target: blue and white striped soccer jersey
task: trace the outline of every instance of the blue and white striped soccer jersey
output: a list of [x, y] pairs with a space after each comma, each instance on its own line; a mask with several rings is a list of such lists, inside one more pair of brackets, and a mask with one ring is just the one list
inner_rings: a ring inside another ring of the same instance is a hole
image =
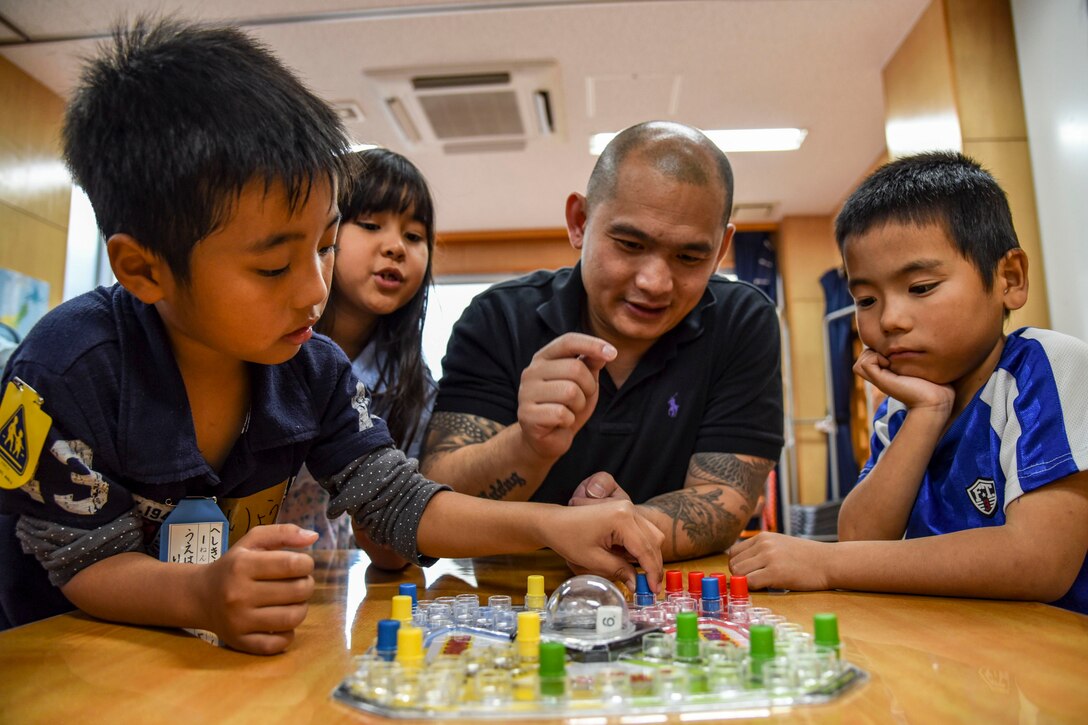
[[[1088, 343], [1047, 329], [1023, 328], [1009, 335], [998, 365], [988, 380], [938, 443], [927, 469], [907, 525], [906, 539], [1005, 523], [1005, 508], [1019, 496], [1088, 468]], [[901, 402], [890, 398], [881, 405], [875, 416], [870, 458], [858, 478], [867, 476], [901, 427], [907, 411]], [[1088, 614], [1088, 559], [1070, 590], [1054, 605]]]

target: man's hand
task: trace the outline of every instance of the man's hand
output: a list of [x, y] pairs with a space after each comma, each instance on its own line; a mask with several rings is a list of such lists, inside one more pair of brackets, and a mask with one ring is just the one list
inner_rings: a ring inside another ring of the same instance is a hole
[[522, 373], [518, 396], [518, 420], [525, 443], [543, 458], [554, 461], [567, 452], [575, 436], [591, 415], [598, 400], [600, 370], [617, 355], [616, 349], [605, 341], [585, 334], [567, 333], [555, 339], [536, 353], [530, 364]]
[[636, 578], [632, 562], [637, 562], [646, 573], [652, 590], [657, 592], [663, 575], [661, 547], [664, 536], [657, 527], [643, 517], [630, 501], [615, 501], [603, 502], [594, 507], [548, 507], [550, 519], [542, 528], [547, 538], [546, 544], [564, 558], [575, 573], [594, 573], [610, 579], [621, 581], [633, 592]]
[[317, 534], [292, 524], [256, 526], [230, 548], [222, 558], [206, 566], [199, 602], [211, 629], [233, 648], [256, 654], [274, 654], [282, 651], [294, 640], [294, 630], [303, 622], [308, 610], [308, 601], [314, 590], [313, 560], [308, 554], [283, 549], [308, 546], [316, 540]]
[[806, 591], [828, 589], [829, 585], [826, 569], [828, 558], [832, 552], [828, 544], [774, 533], [764, 532], [732, 546], [727, 553], [730, 557], [730, 570], [732, 574], [747, 577], [749, 588], [760, 589], [768, 587]]
[[630, 497], [619, 485], [611, 474], [601, 471], [586, 478], [574, 491], [567, 505], [574, 506], [591, 505], [616, 500], [622, 500], [631, 501]]
[[858, 376], [876, 386], [880, 391], [904, 404], [910, 410], [929, 410], [947, 418], [951, 411], [955, 398], [955, 390], [949, 385], [939, 385], [920, 378], [899, 375], [890, 369], [890, 360], [870, 348], [865, 348], [852, 368]]

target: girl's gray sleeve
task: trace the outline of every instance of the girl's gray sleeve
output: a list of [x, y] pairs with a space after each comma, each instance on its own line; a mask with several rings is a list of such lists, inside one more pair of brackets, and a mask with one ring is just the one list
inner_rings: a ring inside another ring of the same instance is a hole
[[392, 547], [395, 552], [409, 561], [425, 566], [435, 563], [435, 558], [422, 556], [418, 550], [417, 533], [423, 512], [434, 493], [451, 488], [426, 479], [419, 473], [415, 459], [408, 459], [402, 451], [391, 447], [381, 447], [354, 461], [339, 473], [319, 483], [329, 491], [331, 498], [327, 514], [331, 518], [347, 512], [364, 528], [375, 543]]

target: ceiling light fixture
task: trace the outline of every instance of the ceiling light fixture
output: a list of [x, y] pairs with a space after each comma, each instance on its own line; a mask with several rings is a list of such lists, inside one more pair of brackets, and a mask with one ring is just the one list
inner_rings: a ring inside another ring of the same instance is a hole
[[[762, 129], [728, 129], [704, 130], [703, 133], [715, 143], [724, 152], [786, 151], [799, 149], [807, 135], [807, 129], [789, 128], [764, 128]], [[591, 155], [598, 156], [617, 133], [599, 133], [590, 137], [589, 147]]]
[[962, 151], [962, 137], [958, 116], [954, 113], [890, 120], [885, 124], [885, 132], [887, 148], [894, 159], [927, 151], [945, 150]]

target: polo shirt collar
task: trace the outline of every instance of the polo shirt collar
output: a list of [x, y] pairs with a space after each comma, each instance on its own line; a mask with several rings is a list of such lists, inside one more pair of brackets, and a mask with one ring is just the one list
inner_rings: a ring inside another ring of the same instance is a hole
[[[202, 475], [218, 478], [198, 449], [187, 393], [162, 320], [156, 309], [128, 295], [133, 303], [118, 311], [118, 327], [121, 367], [120, 372], [120, 407], [117, 450], [128, 476], [147, 484], [170, 483]], [[254, 452], [315, 437], [319, 428], [317, 414], [306, 394], [307, 386], [293, 374], [290, 362], [275, 366], [250, 364], [252, 386], [251, 405], [246, 438], [248, 448]]]

